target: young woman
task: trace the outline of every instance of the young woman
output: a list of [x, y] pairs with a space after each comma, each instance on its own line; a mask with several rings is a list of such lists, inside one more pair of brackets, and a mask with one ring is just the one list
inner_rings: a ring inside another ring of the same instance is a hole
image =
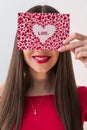
[[[25, 50], [21, 51], [17, 50], [17, 37], [15, 38], [15, 42], [11, 61], [8, 73], [6, 82], [4, 86], [4, 90], [2, 95], [0, 107], [0, 129], [3, 130], [12, 130], [14, 127], [14, 130], [83, 130], [83, 122], [87, 120], [87, 88], [85, 87], [81, 87], [77, 88], [73, 71], [72, 62], [70, 52], [71, 51], [75, 54], [75, 58], [81, 61], [85, 66], [87, 69], [87, 36], [78, 33], [74, 33], [66, 39], [65, 43], [66, 45], [58, 50], [59, 51], [47, 50]], [[32, 8], [27, 12], [48, 13], [57, 13], [59, 12], [55, 9], [49, 6], [36, 6]], [[79, 40], [77, 42], [73, 42], [74, 38], [75, 39]], [[46, 61], [46, 60], [49, 56], [51, 58], [50, 59]], [[32, 57], [34, 56], [35, 58]]]

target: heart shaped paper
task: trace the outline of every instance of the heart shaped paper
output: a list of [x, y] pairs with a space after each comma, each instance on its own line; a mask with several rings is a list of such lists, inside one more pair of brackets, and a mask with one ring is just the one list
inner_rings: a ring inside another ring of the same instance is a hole
[[55, 33], [56, 29], [54, 25], [46, 25], [43, 29], [43, 27], [37, 24], [36, 23], [33, 27], [33, 29], [32, 29], [34, 33], [36, 36], [37, 37], [41, 40], [39, 41], [42, 42], [43, 45], [48, 38], [49, 38]]
[[55, 50], [59, 48], [59, 47], [63, 45], [63, 41], [69, 36], [70, 26], [70, 15], [68, 14], [49, 13], [18, 13], [18, 22], [17, 39], [17, 47], [19, 50], [28, 49], [32, 50], [34, 49], [38, 50], [38, 49], [42, 50], [44, 49], [51, 50]]

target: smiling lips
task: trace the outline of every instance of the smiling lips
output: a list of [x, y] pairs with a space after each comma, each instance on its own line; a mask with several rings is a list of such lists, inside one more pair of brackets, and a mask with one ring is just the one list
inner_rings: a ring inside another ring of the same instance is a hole
[[41, 55], [43, 56], [39, 55], [35, 55], [37, 56], [32, 56], [35, 61], [40, 64], [48, 62], [51, 57], [52, 56]]

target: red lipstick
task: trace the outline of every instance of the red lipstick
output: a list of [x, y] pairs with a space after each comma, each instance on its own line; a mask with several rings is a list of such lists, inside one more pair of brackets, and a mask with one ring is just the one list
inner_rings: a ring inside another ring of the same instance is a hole
[[48, 62], [51, 57], [52, 56], [42, 55], [36, 55], [32, 56], [35, 61], [40, 64]]

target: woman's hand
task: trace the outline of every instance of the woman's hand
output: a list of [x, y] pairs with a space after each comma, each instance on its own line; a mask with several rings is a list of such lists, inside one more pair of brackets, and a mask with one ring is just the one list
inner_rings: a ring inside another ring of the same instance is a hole
[[[65, 45], [58, 49], [59, 52], [69, 51], [68, 50], [72, 51], [75, 55], [75, 59], [77, 59], [81, 61], [82, 61], [86, 68], [87, 68], [87, 36], [77, 33], [74, 33], [71, 35], [65, 40], [64, 44]], [[79, 40], [77, 41], [72, 41], [74, 40]]]

